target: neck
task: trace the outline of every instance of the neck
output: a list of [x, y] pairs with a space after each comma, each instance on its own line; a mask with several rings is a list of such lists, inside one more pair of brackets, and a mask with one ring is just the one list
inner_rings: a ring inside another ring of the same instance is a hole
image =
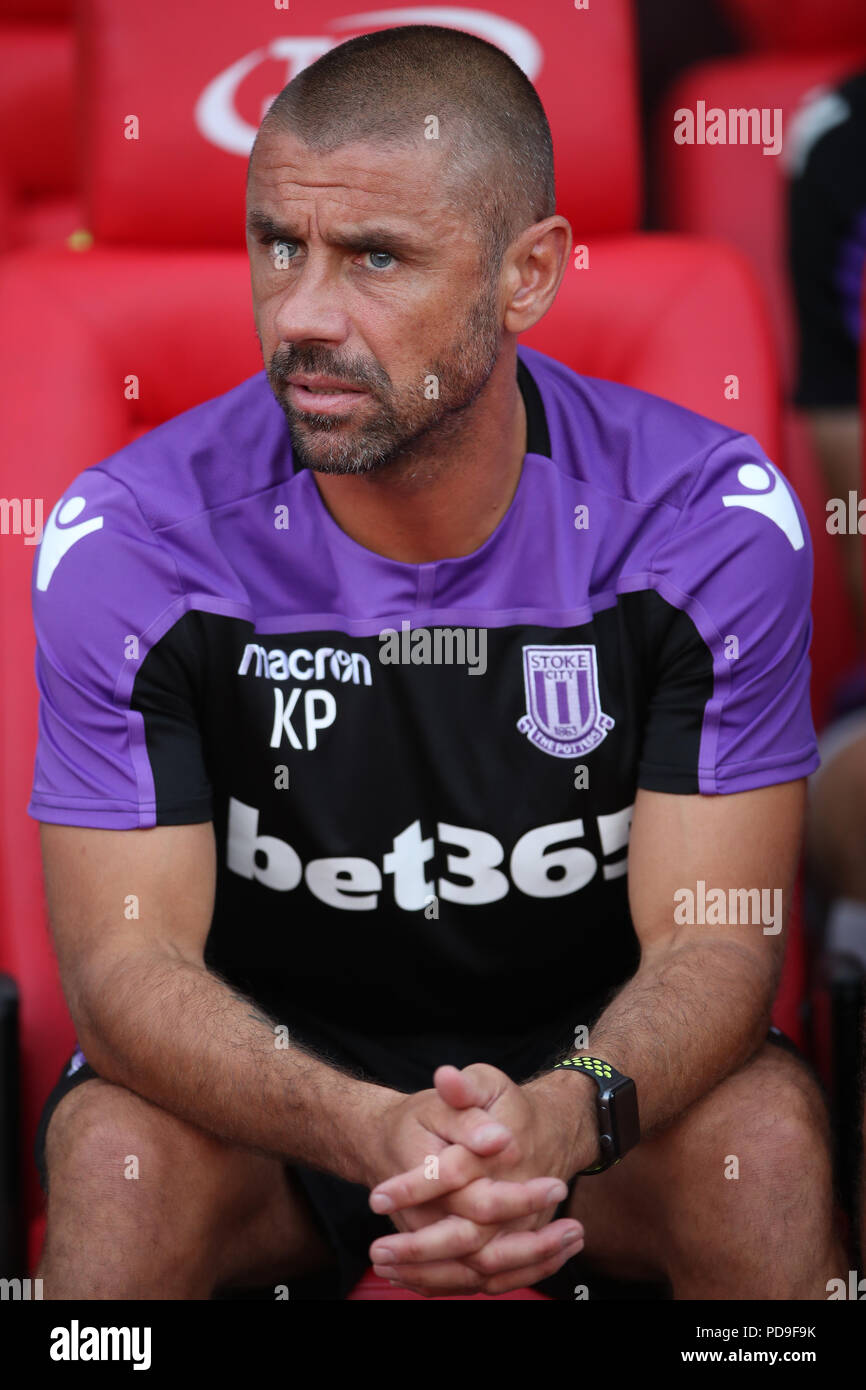
[[340, 528], [364, 548], [400, 562], [420, 564], [470, 554], [487, 540], [507, 512], [520, 480], [527, 439], [526, 412], [516, 379], [516, 353], [501, 356], [479, 398], [460, 420], [452, 438], [446, 443], [434, 431], [408, 454], [377, 473], [366, 475], [312, 474], [323, 501]]

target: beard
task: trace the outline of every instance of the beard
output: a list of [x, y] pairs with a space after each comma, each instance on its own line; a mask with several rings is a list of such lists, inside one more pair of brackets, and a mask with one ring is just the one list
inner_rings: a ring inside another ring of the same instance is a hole
[[[469, 309], [448, 350], [433, 360], [416, 385], [397, 389], [382, 369], [363, 360], [334, 361], [324, 349], [299, 347], [289, 342], [276, 350], [268, 368], [268, 379], [286, 418], [296, 466], [327, 474], [368, 474], [396, 464], [408, 467], [419, 460], [419, 445], [435, 431], [437, 449], [459, 436], [466, 423], [466, 413], [482, 392], [496, 364], [501, 347], [503, 331], [497, 303], [498, 293], [496, 277], [490, 277]], [[369, 401], [359, 409], [370, 417], [356, 423], [336, 417], [296, 410], [285, 393], [286, 377], [296, 373], [331, 376], [369, 392]], [[426, 385], [432, 375], [438, 384], [438, 398], [426, 399]]]

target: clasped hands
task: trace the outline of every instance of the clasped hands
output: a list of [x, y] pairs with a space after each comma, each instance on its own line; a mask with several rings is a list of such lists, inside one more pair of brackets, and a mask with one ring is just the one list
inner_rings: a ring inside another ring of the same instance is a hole
[[499, 1294], [546, 1279], [583, 1247], [583, 1227], [572, 1218], [552, 1219], [557, 1206], [567, 1195], [567, 1179], [582, 1167], [577, 1118], [580, 1112], [576, 1090], [573, 1112], [564, 1114], [550, 1090], [535, 1082], [520, 1087], [499, 1069], [481, 1062], [462, 1069], [443, 1065], [434, 1072], [434, 1088], [411, 1095], [394, 1093], [377, 1126], [370, 1208], [389, 1217], [398, 1230], [371, 1243], [370, 1256], [376, 1274], [426, 1297], [480, 1293]]

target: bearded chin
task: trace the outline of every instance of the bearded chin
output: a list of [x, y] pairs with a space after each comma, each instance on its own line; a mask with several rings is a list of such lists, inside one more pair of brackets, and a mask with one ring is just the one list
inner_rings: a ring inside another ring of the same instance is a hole
[[305, 434], [293, 416], [286, 412], [294, 458], [296, 467], [331, 475], [358, 475], [371, 473], [385, 467], [395, 456], [401, 446], [390, 439], [375, 440], [363, 435], [359, 436], [340, 435], [338, 423], [326, 416], [304, 416], [315, 433], [317, 444], [324, 442], [325, 446], [311, 451], [307, 446]]

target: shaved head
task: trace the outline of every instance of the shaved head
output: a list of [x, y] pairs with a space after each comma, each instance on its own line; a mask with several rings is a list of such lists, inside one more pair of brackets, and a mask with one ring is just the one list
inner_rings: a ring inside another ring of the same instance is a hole
[[550, 130], [540, 99], [521, 69], [501, 49], [465, 32], [439, 26], [409, 25], [359, 36], [329, 51], [301, 73], [279, 93], [266, 113], [250, 158], [251, 167], [258, 143], [268, 132], [292, 134], [315, 153], [329, 153], [351, 143], [427, 149], [436, 130], [443, 201], [472, 229], [480, 251], [479, 270], [485, 280], [498, 273], [505, 249], [522, 229], [555, 214], [554, 164]]

